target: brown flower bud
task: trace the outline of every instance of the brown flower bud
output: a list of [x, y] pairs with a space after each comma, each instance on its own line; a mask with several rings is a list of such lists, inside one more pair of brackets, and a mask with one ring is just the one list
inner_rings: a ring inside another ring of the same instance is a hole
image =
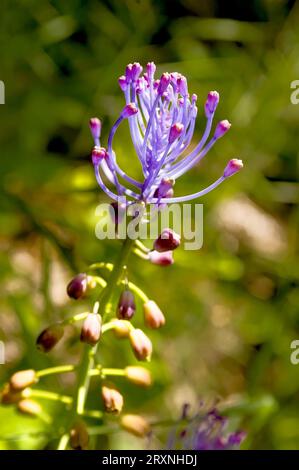
[[101, 334], [101, 329], [102, 321], [101, 316], [95, 313], [90, 313], [86, 318], [82, 326], [80, 339], [81, 341], [93, 346], [99, 341]]
[[16, 391], [12, 389], [9, 383], [6, 383], [1, 391], [1, 403], [4, 404], [13, 404], [18, 402], [22, 398], [22, 394], [20, 391]]
[[83, 273], [79, 273], [81, 274], [76, 275], [69, 283], [67, 286], [67, 292], [68, 296], [76, 300], [84, 296], [87, 290], [88, 284], [88, 278], [87, 274]]
[[126, 338], [128, 337], [131, 330], [129, 322], [125, 320], [115, 320], [113, 321], [114, 325], [113, 330], [116, 337], [120, 339]]
[[170, 228], [165, 228], [162, 232], [156, 240], [155, 239], [154, 245], [154, 249], [158, 252], [163, 252], [172, 251], [176, 249], [180, 244], [180, 236]]
[[39, 403], [31, 399], [27, 398], [26, 398], [19, 401], [18, 406], [18, 410], [22, 412], [23, 413], [35, 416], [36, 415], [40, 414], [42, 411], [42, 409]]
[[73, 426], [70, 432], [70, 446], [75, 450], [85, 450], [88, 448], [89, 438], [87, 427], [83, 421], [77, 421]]
[[123, 397], [119, 391], [114, 388], [103, 386], [102, 389], [102, 397], [106, 411], [112, 413], [120, 413], [123, 407]]
[[54, 347], [60, 340], [63, 336], [64, 332], [64, 329], [62, 325], [58, 323], [51, 325], [47, 328], [41, 332], [36, 341], [37, 347], [40, 351], [44, 352], [48, 352], [54, 348]]
[[152, 382], [150, 372], [146, 369], [142, 367], [138, 366], [129, 366], [125, 368], [125, 373], [128, 380], [136, 385], [146, 387], [150, 386]]
[[150, 340], [141, 329], [135, 329], [130, 332], [130, 333], [129, 337], [132, 348], [136, 358], [141, 361], [150, 361], [151, 356], [152, 352], [152, 344]]
[[150, 425], [146, 419], [138, 415], [131, 414], [127, 414], [122, 416], [120, 422], [121, 426], [127, 431], [139, 437], [145, 437], [150, 431]]
[[117, 308], [117, 316], [119, 319], [123, 319], [130, 320], [133, 316], [135, 312], [136, 308], [134, 296], [132, 292], [128, 289], [125, 289], [121, 294], [119, 300]]
[[36, 372], [32, 369], [27, 369], [29, 370], [24, 370], [14, 373], [10, 379], [10, 385], [13, 390], [18, 391], [22, 390], [27, 387], [29, 387], [35, 383], [37, 382]]
[[165, 324], [165, 318], [162, 312], [158, 306], [153, 300], [149, 300], [143, 305], [144, 317], [146, 325], [150, 328], [155, 328], [153, 329], [159, 328]]

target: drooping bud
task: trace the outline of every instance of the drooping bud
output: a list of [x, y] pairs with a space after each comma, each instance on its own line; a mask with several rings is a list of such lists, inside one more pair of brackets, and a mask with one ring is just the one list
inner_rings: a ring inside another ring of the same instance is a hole
[[133, 316], [135, 312], [136, 308], [134, 296], [132, 292], [128, 289], [125, 289], [121, 294], [119, 300], [117, 308], [117, 317], [120, 319], [130, 320]]
[[138, 415], [131, 414], [127, 414], [122, 416], [120, 422], [121, 426], [127, 431], [133, 434], [138, 437], [145, 437], [150, 431], [151, 430], [150, 425], [146, 419]]
[[161, 253], [155, 250], [154, 250], [149, 253], [149, 259], [151, 263], [162, 266], [168, 266], [174, 264], [173, 253], [172, 251], [168, 251]]
[[215, 111], [219, 102], [219, 93], [216, 91], [210, 91], [208, 94], [207, 99], [205, 105], [205, 113], [207, 118], [211, 116]]
[[67, 293], [70, 298], [77, 299], [82, 298], [85, 294], [87, 290], [88, 284], [88, 278], [87, 274], [83, 273], [80, 273], [74, 277], [69, 283], [67, 286]]
[[90, 129], [94, 140], [96, 141], [100, 138], [101, 130], [101, 121], [96, 117], [92, 118], [91, 118], [89, 122]]
[[128, 337], [130, 333], [131, 330], [129, 322], [125, 320], [114, 320], [114, 324], [113, 329], [115, 336], [119, 339], [123, 339]]
[[132, 116], [137, 113], [138, 113], [138, 109], [135, 104], [136, 103], [129, 103], [124, 107], [122, 112], [121, 115], [124, 119]]
[[180, 243], [180, 235], [179, 235], [171, 229], [166, 227], [155, 241], [154, 244], [154, 250], [155, 250], [161, 253], [174, 250], [179, 247]]
[[101, 147], [95, 146], [92, 151], [91, 158], [92, 156], [92, 162], [94, 166], [97, 166], [102, 160], [107, 158], [108, 157], [107, 150], [103, 147]]
[[146, 387], [150, 386], [152, 382], [151, 376], [149, 371], [143, 367], [137, 366], [129, 366], [125, 368], [125, 374], [128, 380], [134, 384], [139, 386]]
[[226, 179], [239, 171], [243, 168], [243, 164], [242, 160], [238, 159], [231, 159], [228, 163], [224, 171], [223, 175]]
[[165, 73], [163, 73], [160, 79], [157, 91], [159, 95], [162, 95], [166, 90], [169, 84], [170, 84], [171, 78], [170, 74], [167, 72]]
[[126, 77], [123, 75], [119, 77], [118, 82], [120, 87], [122, 91], [125, 91], [127, 88], [127, 84], [128, 86], [127, 82]]
[[62, 325], [58, 323], [51, 325], [47, 328], [41, 332], [36, 341], [37, 347], [40, 351], [44, 352], [48, 352], [53, 349], [56, 344], [60, 341], [64, 334], [64, 329]]
[[25, 398], [18, 402], [18, 409], [20, 412], [34, 416], [39, 415], [42, 411], [42, 409], [39, 403], [31, 399], [27, 398]]
[[77, 450], [85, 450], [88, 448], [89, 438], [88, 431], [86, 425], [84, 421], [80, 420], [73, 425], [70, 431], [70, 445], [72, 449]]
[[37, 382], [36, 372], [32, 369], [27, 369], [29, 370], [24, 370], [14, 373], [10, 379], [10, 384], [11, 388], [15, 391], [20, 391], [32, 385]]
[[102, 389], [102, 397], [106, 412], [119, 414], [121, 411], [123, 407], [123, 403], [124, 403], [123, 397], [119, 391], [117, 389], [105, 386], [103, 386]]
[[82, 326], [80, 338], [81, 341], [93, 346], [98, 342], [101, 336], [101, 332], [102, 320], [100, 315], [96, 313], [89, 313], [84, 322]]
[[146, 64], [147, 76], [149, 80], [149, 81], [153, 80], [156, 69], [156, 66], [154, 62], [150, 62]]
[[146, 325], [151, 328], [155, 329], [159, 328], [165, 324], [165, 318], [162, 312], [158, 306], [153, 300], [148, 300], [143, 306], [144, 317]]
[[231, 123], [227, 120], [222, 120], [217, 124], [214, 135], [214, 139], [218, 139], [222, 137], [230, 128], [231, 127]]
[[145, 334], [141, 329], [133, 329], [130, 333], [129, 338], [132, 348], [136, 358], [140, 361], [150, 361], [152, 353], [152, 345], [151, 341]]
[[169, 134], [169, 138], [168, 140], [171, 145], [182, 133], [184, 129], [184, 128], [183, 124], [179, 123], [176, 123], [171, 126]]
[[12, 404], [16, 403], [21, 400], [22, 396], [22, 392], [13, 390], [9, 383], [6, 383], [1, 391], [0, 396], [1, 394], [1, 398], [0, 400], [2, 404]]

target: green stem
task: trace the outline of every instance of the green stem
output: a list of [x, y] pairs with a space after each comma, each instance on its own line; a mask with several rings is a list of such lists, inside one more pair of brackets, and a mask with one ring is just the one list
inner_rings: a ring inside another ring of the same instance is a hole
[[26, 397], [32, 397], [50, 400], [57, 401], [59, 401], [66, 404], [71, 404], [73, 400], [71, 396], [62, 395], [57, 393], [44, 390], [36, 389], [29, 389], [26, 393]]
[[125, 371], [124, 369], [110, 368], [102, 368], [100, 372], [103, 377], [104, 375], [104, 377], [108, 375], [113, 376], [126, 376]]
[[40, 378], [41, 377], [53, 374], [63, 373], [67, 372], [71, 372], [75, 370], [75, 366], [73, 365], [63, 365], [61, 366], [53, 367], [40, 370], [36, 372], [36, 377]]

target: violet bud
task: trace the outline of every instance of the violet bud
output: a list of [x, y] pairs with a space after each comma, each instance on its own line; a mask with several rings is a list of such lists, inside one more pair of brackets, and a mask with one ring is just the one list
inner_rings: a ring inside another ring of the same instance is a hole
[[168, 266], [173, 264], [174, 262], [173, 255], [172, 251], [168, 251], [161, 253], [157, 251], [154, 250], [149, 253], [149, 259], [151, 263], [162, 266]]
[[222, 137], [230, 128], [231, 127], [231, 123], [227, 120], [222, 120], [217, 124], [214, 135], [214, 139], [218, 139]]
[[184, 97], [188, 96], [188, 90], [187, 81], [185, 77], [181, 75], [180, 75], [177, 80], [177, 84], [179, 93]]
[[138, 109], [134, 103], [129, 103], [124, 107], [122, 112], [121, 115], [124, 119], [132, 116], [137, 113], [138, 113]]
[[165, 73], [163, 73], [160, 79], [158, 87], [158, 94], [161, 95], [165, 92], [170, 82], [171, 78], [170, 74], [167, 72]]
[[130, 63], [126, 66], [125, 75], [127, 83], [130, 83], [132, 79], [132, 70], [133, 64]]
[[125, 76], [123, 75], [119, 77], [118, 82], [120, 87], [122, 91], [125, 91], [127, 88], [127, 81]]
[[150, 328], [156, 329], [159, 328], [165, 324], [165, 318], [162, 312], [158, 306], [153, 300], [148, 300], [143, 306], [144, 317], [146, 325]]
[[105, 408], [106, 411], [112, 413], [119, 414], [122, 410], [124, 402], [123, 396], [121, 394], [117, 389], [105, 386], [103, 386], [102, 389], [102, 397]]
[[104, 159], [108, 157], [107, 151], [105, 148], [97, 146], [95, 146], [92, 151], [91, 158], [92, 156], [92, 162], [94, 166], [96, 166]]
[[155, 241], [154, 244], [154, 250], [161, 253], [164, 252], [175, 250], [180, 244], [180, 235], [179, 235], [171, 229], [166, 227]]
[[205, 113], [207, 118], [211, 116], [215, 111], [219, 102], [219, 93], [216, 91], [210, 91], [208, 94], [207, 99], [205, 105]]
[[243, 164], [242, 160], [238, 159], [231, 159], [228, 163], [224, 171], [223, 175], [226, 179], [239, 171], [243, 168]]
[[120, 422], [121, 426], [127, 431], [133, 434], [138, 437], [144, 437], [148, 434], [149, 434], [151, 429], [150, 425], [146, 419], [138, 415], [131, 414], [127, 414], [122, 416]]
[[73, 425], [70, 431], [70, 445], [72, 449], [77, 450], [86, 450], [88, 447], [89, 440], [89, 436], [86, 424], [85, 425], [84, 421], [80, 420]]
[[81, 341], [93, 346], [99, 341], [101, 335], [101, 331], [102, 321], [101, 316], [95, 313], [89, 313], [84, 322], [82, 326], [80, 338]]
[[147, 76], [149, 80], [149, 81], [153, 80], [156, 69], [156, 66], [154, 62], [150, 62], [146, 64]]
[[157, 189], [155, 190], [154, 195], [155, 198], [163, 198], [172, 197], [174, 193], [173, 189], [174, 183], [175, 183], [173, 179], [167, 178], [163, 178], [160, 183]]
[[146, 387], [150, 386], [152, 382], [151, 375], [149, 371], [143, 367], [137, 366], [127, 366], [125, 369], [125, 374], [127, 379], [132, 383], [139, 386]]
[[133, 316], [135, 312], [136, 308], [134, 296], [132, 292], [128, 289], [125, 289], [121, 294], [119, 300], [117, 308], [117, 317], [120, 319], [130, 320]]
[[64, 329], [62, 325], [58, 323], [51, 325], [47, 328], [41, 332], [36, 341], [37, 347], [40, 351], [44, 352], [48, 352], [53, 349], [56, 344], [60, 341], [64, 334]]
[[133, 81], [136, 81], [141, 73], [143, 69], [139, 62], [134, 62], [132, 66], [131, 75]]
[[184, 129], [184, 128], [183, 124], [179, 123], [176, 123], [171, 126], [169, 134], [169, 138], [168, 140], [171, 145], [182, 133]]
[[92, 118], [91, 118], [89, 122], [90, 129], [94, 140], [96, 141], [100, 138], [101, 130], [101, 121], [96, 117]]
[[151, 341], [145, 334], [141, 329], [133, 329], [130, 333], [129, 338], [135, 357], [140, 361], [150, 361], [150, 360], [152, 353], [152, 345]]
[[26, 399], [22, 399], [22, 400], [18, 402], [18, 409], [20, 412], [34, 416], [39, 415], [42, 411], [42, 409], [39, 403], [31, 399], [27, 398]]
[[78, 299], [84, 296], [86, 293], [88, 285], [88, 278], [87, 274], [83, 273], [80, 273], [74, 277], [69, 283], [67, 286], [67, 293], [69, 297], [74, 299]]
[[10, 379], [10, 384], [11, 388], [15, 391], [19, 391], [31, 386], [32, 385], [36, 383], [38, 379], [37, 379], [35, 370], [31, 369], [27, 369], [29, 370], [25, 370], [19, 371], [13, 374]]

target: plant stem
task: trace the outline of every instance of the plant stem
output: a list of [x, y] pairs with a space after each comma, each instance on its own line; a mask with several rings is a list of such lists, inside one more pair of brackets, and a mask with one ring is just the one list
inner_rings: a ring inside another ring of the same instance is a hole
[[[71, 426], [72, 422], [76, 415], [83, 415], [85, 404], [88, 392], [90, 379], [90, 370], [94, 368], [95, 362], [95, 356], [98, 346], [98, 344], [93, 347], [88, 345], [84, 345], [83, 355], [79, 367], [77, 386], [76, 389], [73, 406], [68, 421], [69, 426]], [[124, 243], [108, 279], [107, 284], [100, 296], [100, 308], [102, 315], [104, 321], [105, 317], [105, 313], [110, 301], [114, 289], [118, 284], [122, 274], [123, 267], [126, 263], [131, 251], [134, 241], [128, 238], [124, 242]], [[64, 434], [60, 440], [58, 448], [62, 450], [67, 447], [68, 441]]]
[[61, 366], [53, 367], [44, 369], [37, 371], [36, 376], [38, 378], [49, 375], [54, 374], [69, 372], [70, 372], [74, 371], [75, 367], [74, 365], [63, 365]]

